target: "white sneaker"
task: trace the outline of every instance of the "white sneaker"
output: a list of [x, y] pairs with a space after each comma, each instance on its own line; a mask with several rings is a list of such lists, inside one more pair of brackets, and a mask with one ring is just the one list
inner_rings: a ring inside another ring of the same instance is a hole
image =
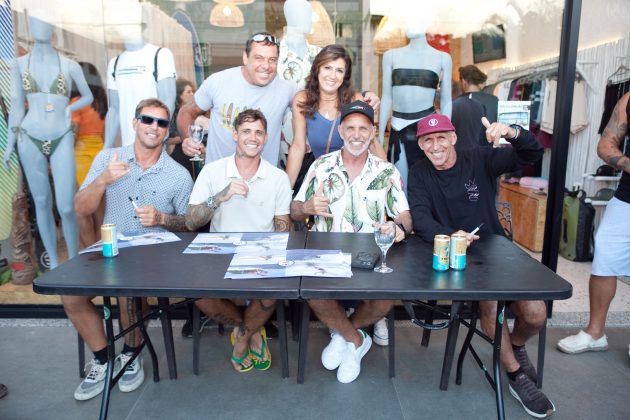
[[329, 370], [333, 370], [339, 367], [341, 363], [344, 353], [346, 349], [346, 343], [345, 339], [341, 335], [334, 331], [331, 334], [331, 339], [330, 343], [326, 346], [322, 352], [321, 356], [321, 360], [324, 367]]
[[102, 392], [105, 385], [106, 374], [108, 363], [100, 364], [97, 359], [92, 359], [85, 367], [86, 376], [76, 389], [74, 393], [74, 399], [81, 401], [88, 400], [96, 396]]
[[[118, 387], [121, 392], [130, 392], [135, 390], [143, 383], [144, 377], [144, 373], [141, 356], [139, 354], [136, 359], [125, 369], [125, 372], [118, 382]], [[117, 356], [117, 360], [120, 364], [121, 367], [125, 365], [132, 355], [122, 353]]]
[[558, 349], [567, 354], [576, 354], [588, 351], [604, 351], [608, 349], [608, 344], [606, 335], [604, 335], [600, 338], [596, 340], [592, 338], [592, 336], [581, 330], [578, 334], [566, 337], [558, 342], [557, 345]]
[[346, 342], [346, 349], [343, 355], [343, 358], [337, 372], [337, 378], [340, 383], [349, 383], [355, 380], [359, 376], [361, 368], [360, 364], [362, 358], [369, 350], [372, 344], [372, 340], [369, 335], [359, 328], [358, 332], [363, 336], [363, 343], [357, 349], [352, 342]]
[[388, 327], [387, 318], [382, 318], [374, 324], [373, 339], [374, 343], [380, 346], [388, 346], [389, 342], [388, 337]]

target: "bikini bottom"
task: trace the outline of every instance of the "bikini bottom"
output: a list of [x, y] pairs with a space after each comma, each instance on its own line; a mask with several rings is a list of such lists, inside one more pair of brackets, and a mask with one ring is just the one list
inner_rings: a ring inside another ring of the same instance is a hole
[[59, 145], [61, 141], [72, 129], [71, 127], [65, 132], [57, 138], [53, 139], [44, 140], [36, 138], [28, 134], [26, 130], [20, 127], [16, 127], [12, 130], [17, 134], [22, 134], [32, 141], [32, 142], [44, 156], [49, 163], [51, 157]]
[[[417, 121], [410, 124], [401, 130], [396, 130], [392, 127], [389, 142], [390, 154], [392, 163], [396, 163], [399, 159], [401, 147], [404, 147], [409, 169], [416, 162], [425, 158], [424, 152], [419, 148], [416, 135], [417, 129]], [[414, 116], [406, 119], [418, 119], [435, 113], [435, 107], [430, 107], [430, 108], [411, 114], [413, 113], [404, 114], [404, 115]], [[392, 115], [402, 115], [402, 113], [395, 113]]]

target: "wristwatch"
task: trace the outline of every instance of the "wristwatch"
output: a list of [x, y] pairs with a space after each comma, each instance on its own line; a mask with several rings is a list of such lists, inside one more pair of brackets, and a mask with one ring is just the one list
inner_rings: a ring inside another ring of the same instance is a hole
[[514, 129], [516, 133], [514, 137], [506, 137], [507, 140], [515, 141], [519, 136], [522, 129], [523, 131], [523, 129], [520, 125], [516, 124], [511, 124], [510, 127]]
[[215, 197], [211, 195], [207, 200], [206, 205], [207, 203], [207, 207], [211, 208], [214, 212], [219, 206], [220, 204], [221, 203], [216, 200], [215, 201]]

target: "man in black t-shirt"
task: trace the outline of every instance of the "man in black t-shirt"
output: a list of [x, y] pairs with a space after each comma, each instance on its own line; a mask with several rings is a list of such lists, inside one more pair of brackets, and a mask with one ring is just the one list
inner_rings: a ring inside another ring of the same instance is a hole
[[[516, 170], [520, 164], [533, 163], [542, 157], [543, 149], [533, 135], [521, 127], [489, 122], [484, 116], [482, 122], [486, 129], [486, 139], [496, 144], [501, 137], [506, 138], [513, 146], [502, 148], [484, 147], [456, 152], [455, 145], [458, 139], [450, 119], [443, 115], [432, 115], [419, 120], [417, 134], [419, 147], [424, 151], [428, 159], [418, 163], [411, 168], [409, 176], [408, 194], [415, 232], [428, 242], [433, 241], [435, 235], [461, 233], [467, 236], [469, 246], [485, 234], [503, 234], [495, 206], [496, 188], [496, 178], [503, 173]], [[509, 306], [516, 318], [512, 333], [505, 327], [502, 338], [501, 360], [507, 372], [510, 392], [523, 406], [529, 414], [541, 418], [555, 412], [554, 404], [536, 387], [537, 374], [527, 355], [525, 348], [526, 341], [540, 330], [545, 323], [546, 307], [543, 301], [515, 301]], [[488, 336], [494, 336], [497, 302], [480, 301], [481, 327]], [[483, 222], [484, 224], [476, 236], [469, 233]]]

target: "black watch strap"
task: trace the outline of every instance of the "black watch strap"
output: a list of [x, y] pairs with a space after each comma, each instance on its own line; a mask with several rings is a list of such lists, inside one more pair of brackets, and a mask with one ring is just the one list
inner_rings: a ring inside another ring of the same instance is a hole
[[507, 138], [507, 140], [509, 140], [513, 141], [517, 139], [520, 135], [520, 134], [523, 129], [523, 127], [517, 124], [511, 124], [510, 127], [515, 129], [516, 133], [514, 137], [510, 138]]

